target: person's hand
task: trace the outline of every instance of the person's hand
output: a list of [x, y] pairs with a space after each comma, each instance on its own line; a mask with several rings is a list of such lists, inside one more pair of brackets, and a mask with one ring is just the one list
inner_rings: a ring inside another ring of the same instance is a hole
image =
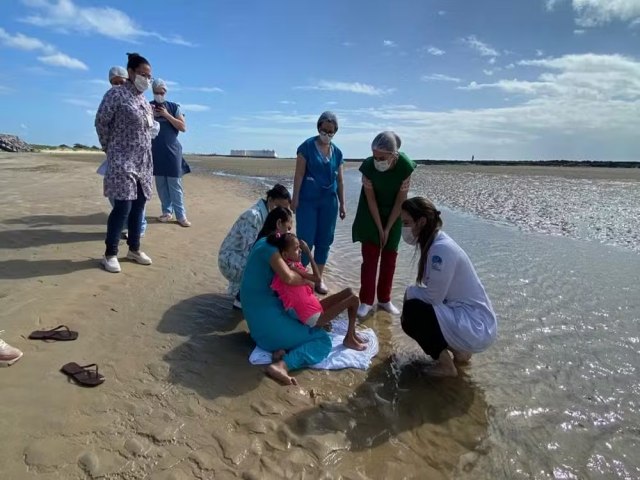
[[386, 236], [386, 232], [380, 225], [378, 228], [380, 244], [380, 248], [383, 248], [386, 243], [387, 239]]
[[382, 247], [384, 247], [387, 243], [389, 239], [390, 233], [390, 228], [388, 227], [383, 231], [384, 237], [384, 241], [381, 246]]
[[163, 105], [156, 105], [154, 109], [154, 114], [157, 116], [165, 118], [169, 115], [167, 110], [165, 106]]
[[297, 197], [295, 195], [292, 199], [291, 204], [291, 210], [294, 214], [295, 213], [298, 207], [299, 201]]
[[300, 247], [302, 252], [309, 257], [310, 255], [310, 249], [305, 241], [301, 239], [299, 239], [299, 241]]
[[341, 220], [344, 220], [346, 216], [346, 209], [344, 205], [345, 204], [340, 204], [339, 211], [339, 215]]

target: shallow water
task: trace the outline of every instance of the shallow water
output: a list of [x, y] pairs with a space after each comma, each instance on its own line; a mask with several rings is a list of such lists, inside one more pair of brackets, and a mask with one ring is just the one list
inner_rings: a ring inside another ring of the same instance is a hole
[[[452, 178], [450, 173], [428, 176], [419, 169], [413, 183], [413, 194], [431, 196], [442, 208], [446, 231], [467, 251], [487, 289], [499, 318], [499, 339], [486, 353], [477, 355], [461, 377], [453, 380], [429, 380], [420, 376], [414, 364], [427, 359], [399, 329], [398, 320], [381, 313], [365, 323], [377, 330], [381, 341], [380, 361], [368, 372], [366, 381], [352, 384], [352, 394], [291, 418], [289, 424], [295, 434], [326, 435], [327, 442], [337, 442], [342, 446], [329, 451], [323, 463], [328, 470], [341, 474], [356, 472], [376, 478], [593, 478], [640, 478], [640, 376], [638, 372], [640, 348], [640, 256], [637, 251], [638, 186], [620, 182], [495, 175], [490, 178]], [[359, 191], [358, 172], [352, 171], [346, 174], [349, 217], [338, 225], [328, 268], [332, 285], [359, 287], [360, 256], [358, 246], [351, 243], [351, 225]], [[394, 297], [399, 303], [405, 286], [411, 283], [415, 275], [413, 250], [402, 244], [394, 285]], [[627, 234], [622, 241], [597, 235], [592, 223], [611, 218], [610, 231]], [[599, 240], [616, 241], [627, 248], [601, 244]], [[557, 232], [554, 225], [566, 225]], [[348, 390], [344, 384], [336, 392]]]

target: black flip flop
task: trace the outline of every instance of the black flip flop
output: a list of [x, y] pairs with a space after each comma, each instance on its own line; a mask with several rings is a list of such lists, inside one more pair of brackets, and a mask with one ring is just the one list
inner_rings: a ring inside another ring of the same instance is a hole
[[[105, 382], [105, 377], [99, 373], [97, 364], [92, 364], [81, 366], [74, 362], [70, 363], [66, 364], [59, 370], [63, 373], [67, 375], [81, 386], [90, 387], [95, 387]], [[95, 370], [90, 368], [95, 366]]]
[[54, 329], [48, 330], [40, 330], [34, 331], [30, 334], [28, 338], [33, 340], [37, 340], [68, 341], [72, 341], [78, 339], [78, 332], [70, 330], [66, 325], [60, 325]]

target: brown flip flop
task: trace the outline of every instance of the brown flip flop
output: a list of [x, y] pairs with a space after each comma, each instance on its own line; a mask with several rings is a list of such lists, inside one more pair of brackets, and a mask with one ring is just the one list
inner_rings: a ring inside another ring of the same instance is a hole
[[34, 331], [30, 334], [28, 338], [34, 340], [39, 340], [66, 341], [70, 341], [78, 339], [78, 332], [70, 330], [66, 325], [60, 325], [54, 329], [48, 330], [40, 330]]
[[[61, 372], [66, 374], [80, 385], [88, 387], [94, 387], [104, 383], [105, 377], [99, 373], [97, 364], [92, 364], [81, 366], [74, 362], [66, 364], [60, 369]], [[95, 366], [95, 370], [90, 368]]]

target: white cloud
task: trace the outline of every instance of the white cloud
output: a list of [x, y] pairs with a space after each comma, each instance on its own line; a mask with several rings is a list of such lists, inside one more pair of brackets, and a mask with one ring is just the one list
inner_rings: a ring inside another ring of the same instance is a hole
[[573, 33], [575, 34], [573, 35], [581, 35], [587, 32], [583, 29], [574, 29]]
[[202, 112], [209, 111], [210, 107], [205, 105], [195, 104], [180, 104], [180, 107], [182, 111], [189, 112]]
[[538, 57], [542, 57], [544, 55], [544, 51], [540, 49], [536, 49], [536, 56]]
[[224, 93], [224, 90], [220, 88], [216, 87], [185, 87], [185, 90], [189, 90], [194, 91], [206, 93]]
[[492, 76], [494, 74], [494, 70], [484, 69], [483, 68], [483, 73], [487, 76]]
[[285, 105], [295, 105], [296, 103], [295, 101], [283, 100], [278, 103]]
[[376, 87], [368, 84], [357, 82], [348, 83], [350, 82], [331, 81], [321, 80], [314, 85], [295, 87], [296, 89], [309, 90], [336, 91], [353, 93], [374, 96], [378, 96], [392, 93], [396, 89], [385, 89]]
[[432, 74], [428, 75], [423, 75], [421, 78], [422, 81], [436, 81], [453, 82], [457, 83], [461, 82], [461, 79], [442, 74]]
[[[348, 150], [355, 156], [366, 154], [372, 137], [378, 131], [393, 129], [402, 137], [405, 152], [417, 158], [469, 158], [472, 153], [477, 157], [500, 159], [558, 159], [637, 160], [640, 147], [640, 61], [625, 56], [584, 54], [521, 61], [514, 73], [523, 69], [526, 80], [518, 78], [483, 84], [472, 83], [464, 87], [468, 95], [481, 96], [484, 90], [494, 90], [509, 98], [508, 105], [489, 108], [475, 108], [443, 110], [431, 110], [393, 105], [356, 109], [334, 109], [344, 126], [336, 140], [344, 151]], [[293, 154], [290, 143], [314, 125], [317, 113], [290, 115], [263, 111], [259, 119], [252, 118], [238, 119], [231, 128], [251, 133], [271, 141], [280, 154]], [[278, 126], [271, 125], [270, 120], [277, 120]], [[536, 76], [530, 81], [531, 69]]]
[[88, 100], [76, 98], [67, 98], [63, 100], [66, 103], [76, 106], [88, 108], [95, 107], [96, 103]]
[[45, 56], [38, 57], [38, 60], [43, 63], [48, 65], [80, 70], [88, 70], [88, 66], [81, 61], [77, 59], [70, 57], [63, 53], [59, 52], [54, 54]]
[[85, 112], [86, 114], [91, 116], [95, 116], [97, 112], [96, 110], [87, 109], [86, 111], [85, 109]]
[[27, 125], [23, 123], [21, 124], [20, 125], [21, 129], [26, 130], [28, 129]]
[[395, 41], [391, 40], [384, 40], [383, 42], [383, 46], [388, 47], [396, 47], [397, 45], [397, 43]]
[[439, 10], [438, 13], [438, 15], [443, 16], [446, 14], [446, 11], [442, 10]]
[[145, 37], [154, 37], [166, 43], [187, 46], [195, 46], [178, 35], [164, 35], [151, 31], [146, 31], [125, 13], [114, 8], [108, 7], [81, 7], [74, 4], [72, 0], [22, 0], [25, 5], [33, 9], [35, 13], [22, 19], [26, 23], [42, 27], [49, 27], [64, 32], [74, 31], [86, 34], [97, 34], [116, 39], [133, 41]]
[[11, 89], [5, 86], [1, 85], [0, 86], [0, 94], [7, 94], [11, 92]]
[[435, 56], [441, 56], [445, 54], [446, 52], [434, 46], [430, 46], [427, 48], [427, 52], [432, 55]]
[[482, 56], [495, 57], [500, 56], [499, 52], [489, 45], [479, 40], [475, 35], [471, 35], [467, 37], [462, 39], [461, 39], [463, 43], [473, 49], [477, 52]]
[[[571, 0], [572, 7], [576, 15], [576, 24], [581, 27], [594, 27], [604, 25], [616, 21], [628, 23], [634, 25], [640, 23], [640, 1], [636, 0]], [[546, 0], [546, 6], [548, 10], [553, 10], [554, 6], [564, 0]]]
[[353, 42], [349, 41], [344, 41], [343, 43], [342, 41], [342, 46], [347, 47], [351, 47], [355, 45]]
[[73, 69], [87, 70], [88, 68], [83, 62], [59, 51], [52, 45], [46, 43], [36, 38], [27, 36], [21, 33], [17, 33], [13, 36], [0, 27], [0, 43], [8, 47], [29, 51], [40, 51], [46, 55], [38, 57], [39, 61], [49, 65]]

